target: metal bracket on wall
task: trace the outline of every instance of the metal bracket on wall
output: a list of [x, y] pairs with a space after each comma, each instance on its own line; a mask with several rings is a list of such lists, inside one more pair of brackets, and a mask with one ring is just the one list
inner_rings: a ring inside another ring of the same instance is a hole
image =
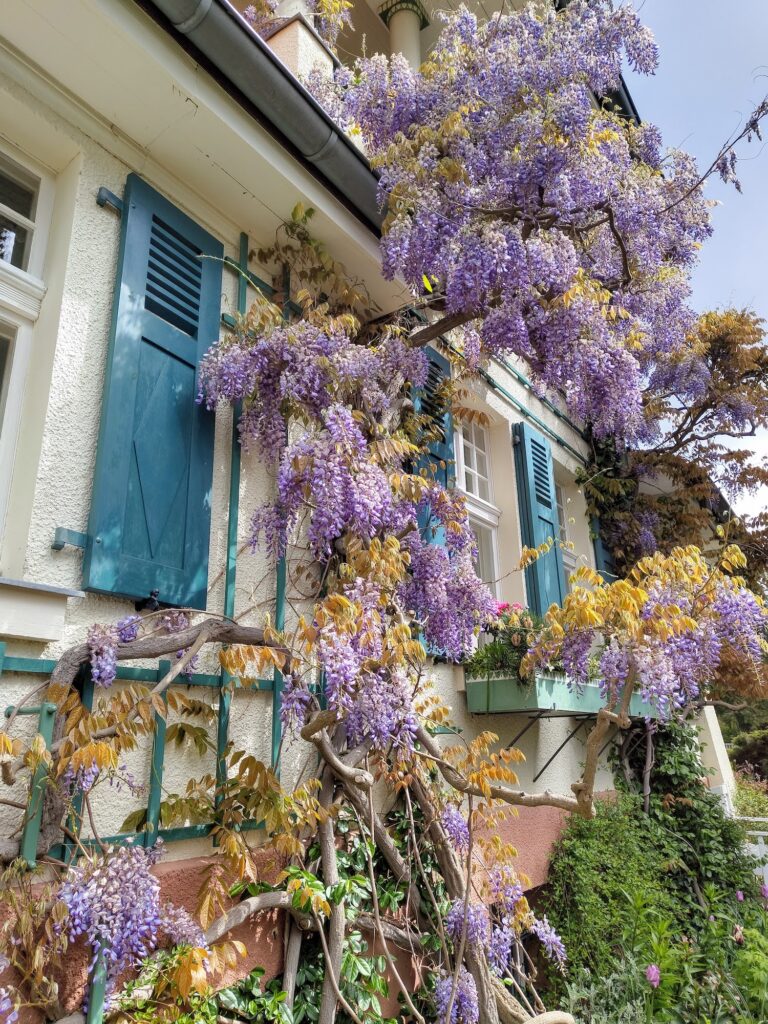
[[121, 215], [123, 210], [123, 201], [110, 190], [102, 185], [97, 191], [96, 201], [99, 206], [109, 208], [119, 215]]
[[62, 550], [65, 545], [85, 549], [88, 538], [87, 534], [75, 531], [67, 528], [57, 527], [55, 530], [54, 539], [51, 545], [52, 550]]

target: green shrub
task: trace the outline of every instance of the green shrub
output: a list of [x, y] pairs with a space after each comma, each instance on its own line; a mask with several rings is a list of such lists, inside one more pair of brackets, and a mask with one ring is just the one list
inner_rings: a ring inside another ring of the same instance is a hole
[[[685, 905], [689, 928], [700, 918], [703, 888], [710, 884], [734, 904], [737, 890], [756, 895], [755, 860], [746, 852], [744, 828], [727, 814], [722, 799], [706, 787], [706, 770], [702, 765], [696, 730], [686, 725], [669, 723], [660, 727], [656, 733], [648, 819], [652, 828], [651, 837], [658, 846], [667, 867], [666, 884], [672, 886], [677, 899]], [[631, 782], [623, 771], [616, 783], [639, 795], [645, 754], [645, 742], [628, 745], [629, 752], [624, 761]]]
[[768, 818], [768, 782], [755, 776], [752, 772], [743, 769], [736, 772], [736, 791], [734, 803], [737, 814], [745, 817], [760, 818]]
[[572, 816], [553, 854], [546, 893], [542, 900], [544, 910], [564, 941], [570, 962], [578, 967], [586, 967], [596, 975], [611, 973], [621, 942], [623, 921], [627, 913], [627, 899], [640, 894], [675, 918], [683, 912], [673, 887], [669, 886], [666, 858], [652, 838], [649, 822], [642, 815], [636, 799], [624, 796], [614, 803], [598, 802], [596, 818], [589, 820]]

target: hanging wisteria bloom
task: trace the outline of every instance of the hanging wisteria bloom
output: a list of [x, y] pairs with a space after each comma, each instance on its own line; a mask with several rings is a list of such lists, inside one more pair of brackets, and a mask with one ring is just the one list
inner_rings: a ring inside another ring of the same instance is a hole
[[[477, 991], [474, 980], [465, 967], [460, 966], [454, 994], [453, 976], [449, 975], [441, 977], [436, 984], [435, 993], [435, 1001], [438, 1024], [476, 1024], [479, 1020], [479, 1009], [477, 995]], [[449, 1015], [448, 1011], [452, 992], [454, 996]]]
[[97, 625], [91, 627], [88, 632], [87, 641], [90, 653], [90, 660], [92, 677], [95, 684], [102, 687], [108, 687], [115, 681], [117, 669], [117, 660], [116, 647], [118, 640], [116, 627]]
[[[641, 74], [652, 74], [658, 61], [655, 43], [631, 6], [604, 0], [573, 0], [557, 12], [554, 5], [533, 5], [483, 21], [464, 6], [444, 17], [444, 28], [423, 67], [413, 71], [402, 56], [362, 58], [338, 73], [336, 94], [324, 84], [319, 96], [342, 125], [359, 131], [379, 173], [379, 203], [387, 209], [382, 244], [384, 272], [405, 279], [420, 298], [427, 279], [432, 298], [440, 298], [451, 326], [465, 325], [464, 353], [471, 366], [487, 355], [524, 357], [541, 385], [564, 397], [572, 414], [591, 423], [595, 434], [633, 439], [646, 433], [641, 392], [658, 359], [683, 348], [694, 318], [689, 302], [689, 277], [700, 244], [711, 233], [709, 208], [694, 159], [678, 150], [664, 154], [658, 129], [623, 117], [610, 103], [595, 105], [594, 96], [608, 96], [620, 88], [623, 60]], [[735, 179], [731, 152], [717, 166], [725, 181]], [[756, 129], [765, 113], [764, 105], [751, 117]]]
[[207, 945], [204, 933], [198, 922], [183, 908], [167, 902], [162, 908], [160, 930], [171, 942], [175, 946], [189, 946], [206, 949]]
[[68, 911], [66, 926], [71, 942], [83, 935], [90, 947], [93, 967], [100, 955], [104, 957], [110, 991], [120, 973], [138, 962], [155, 948], [161, 919], [159, 883], [149, 870], [162, 853], [159, 845], [149, 849], [129, 845], [110, 849], [105, 853], [70, 868], [58, 894]]
[[469, 945], [481, 948], [486, 945], [490, 937], [490, 922], [488, 912], [485, 906], [479, 903], [471, 903], [467, 904], [462, 900], [455, 900], [445, 917], [444, 922], [446, 934], [451, 938], [455, 946], [459, 945], [462, 934], [466, 934], [466, 941]]
[[499, 976], [503, 976], [510, 964], [512, 948], [515, 937], [513, 930], [507, 926], [497, 926], [493, 928], [488, 948], [488, 961], [492, 971]]
[[567, 957], [565, 947], [561, 939], [549, 922], [546, 916], [540, 919], [535, 919], [531, 926], [531, 930], [539, 940], [548, 959], [554, 962], [560, 970], [564, 970]]
[[458, 807], [450, 803], [442, 812], [440, 819], [442, 825], [455, 850], [461, 854], [467, 854], [469, 847], [470, 836], [467, 820], [465, 816]]

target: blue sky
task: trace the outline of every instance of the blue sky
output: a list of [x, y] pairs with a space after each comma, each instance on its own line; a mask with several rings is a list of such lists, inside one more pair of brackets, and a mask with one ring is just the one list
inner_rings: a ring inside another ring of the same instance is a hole
[[[724, 140], [738, 127], [768, 91], [768, 0], [634, 0], [642, 19], [653, 31], [662, 54], [657, 74], [649, 79], [629, 73], [626, 80], [642, 118], [658, 124], [668, 145], [679, 146], [696, 155], [702, 169], [708, 166]], [[708, 195], [722, 203], [713, 212], [714, 235], [704, 246], [693, 280], [693, 305], [700, 311], [728, 306], [749, 307], [768, 320], [768, 123], [765, 124], [766, 143], [741, 144], [738, 171], [744, 194], [715, 180], [707, 187]], [[752, 512], [768, 505], [768, 491], [740, 502], [739, 511]], [[768, 433], [755, 440], [756, 449], [768, 455]]]

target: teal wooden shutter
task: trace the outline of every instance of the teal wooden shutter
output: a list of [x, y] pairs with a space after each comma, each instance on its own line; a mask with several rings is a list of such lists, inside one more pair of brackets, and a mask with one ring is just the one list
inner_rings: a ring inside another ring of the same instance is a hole
[[[417, 467], [418, 471], [426, 469], [430, 478], [434, 477], [446, 490], [454, 484], [454, 455], [453, 422], [450, 411], [444, 410], [438, 398], [438, 390], [443, 380], [450, 377], [450, 362], [437, 351], [430, 349], [427, 352], [429, 359], [429, 369], [426, 385], [414, 393], [414, 407], [416, 412], [430, 416], [437, 424], [442, 435], [430, 443], [428, 453], [420, 459]], [[432, 523], [429, 513], [425, 512], [421, 517], [419, 524], [423, 536], [428, 537], [431, 543], [445, 544], [444, 529]]]
[[526, 569], [526, 581], [529, 607], [542, 616], [552, 603], [561, 604], [565, 594], [562, 554], [559, 546], [560, 528], [553, 473], [551, 446], [544, 436], [525, 423], [515, 424], [515, 461], [522, 536], [524, 545], [534, 548], [551, 538], [555, 543], [551, 550]]
[[141, 598], [158, 588], [160, 601], [204, 609], [206, 603], [213, 455], [213, 415], [196, 403], [198, 367], [204, 352], [218, 336], [221, 298], [221, 262], [200, 256], [224, 257], [222, 244], [134, 174], [130, 174], [124, 192], [119, 259], [86, 553], [84, 564], [84, 585], [87, 589]]

